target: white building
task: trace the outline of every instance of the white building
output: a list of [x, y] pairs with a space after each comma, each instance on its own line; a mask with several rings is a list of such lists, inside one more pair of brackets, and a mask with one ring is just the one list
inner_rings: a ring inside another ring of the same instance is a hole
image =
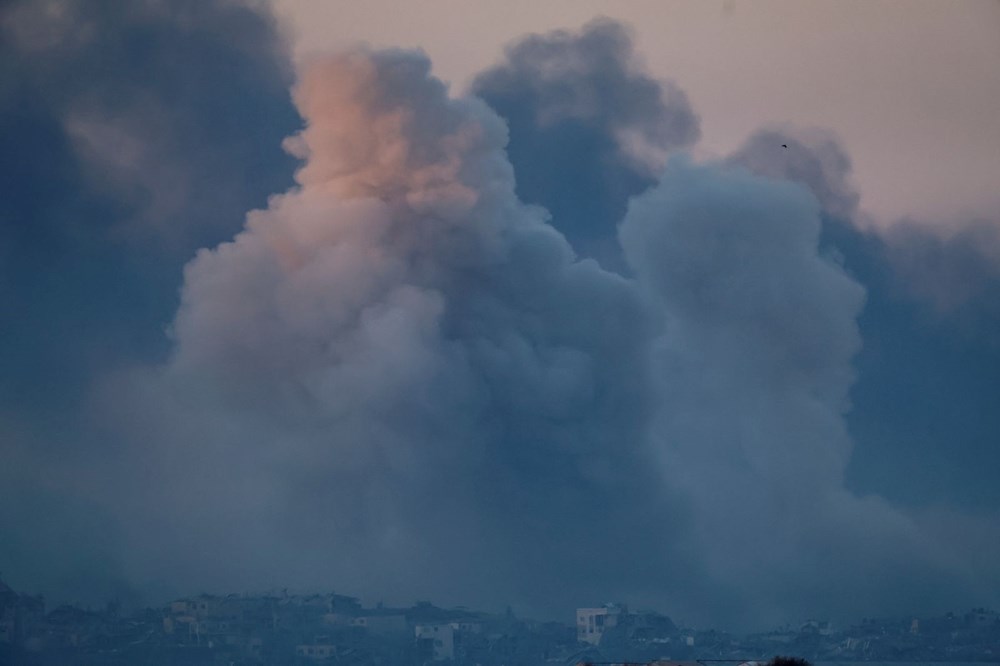
[[607, 604], [598, 608], [579, 608], [576, 613], [577, 619], [577, 635], [578, 641], [598, 645], [606, 629], [617, 626], [628, 613], [627, 609], [624, 605], [614, 604]]
[[415, 628], [415, 635], [418, 642], [427, 642], [432, 648], [431, 653], [435, 661], [453, 660], [455, 655], [455, 628], [450, 624], [418, 624]]

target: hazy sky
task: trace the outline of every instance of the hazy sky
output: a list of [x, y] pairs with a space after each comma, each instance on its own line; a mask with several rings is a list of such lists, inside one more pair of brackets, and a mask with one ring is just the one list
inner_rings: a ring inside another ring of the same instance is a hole
[[283, 588], [336, 591], [399, 604], [424, 599], [567, 620], [572, 608], [615, 600], [664, 611], [683, 622], [746, 630], [799, 620], [955, 611], [1000, 603], [1000, 217], [998, 213], [1000, 5], [985, 2], [829, 3], [314, 3], [242, 4], [228, 0], [135, 3], [21, 0], [0, 7], [0, 477], [0, 572], [14, 588], [45, 592], [52, 601], [159, 603], [173, 595]]
[[761, 125], [786, 122], [832, 129], [841, 137], [851, 156], [864, 210], [882, 225], [904, 216], [941, 220], [972, 215], [995, 217], [1000, 206], [1000, 80], [996, 65], [1000, 60], [1000, 4], [991, 0], [944, 2], [933, 0], [847, 0], [842, 2], [634, 0], [626, 3], [597, 0], [514, 1], [494, 4], [443, 0], [416, 3], [273, 0], [278, 14], [286, 18], [298, 55], [364, 41], [380, 47], [422, 48], [431, 57], [435, 73], [461, 90], [479, 70], [495, 61], [508, 41], [524, 33], [576, 28], [598, 15], [625, 21], [635, 32], [636, 49], [653, 75], [677, 82], [689, 95], [701, 118], [703, 136], [695, 151], [701, 155], [722, 155], [734, 149]]

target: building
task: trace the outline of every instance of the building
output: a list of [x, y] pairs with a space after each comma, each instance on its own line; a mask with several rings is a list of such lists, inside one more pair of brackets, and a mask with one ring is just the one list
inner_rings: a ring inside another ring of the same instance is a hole
[[578, 608], [576, 614], [577, 638], [579, 642], [585, 642], [594, 645], [599, 645], [604, 632], [608, 629], [619, 625], [628, 615], [627, 607], [622, 604], [607, 604], [597, 608]]
[[295, 652], [297, 656], [313, 660], [319, 661], [331, 658], [336, 656], [336, 646], [328, 643], [311, 643], [309, 644], [300, 644], [295, 647]]
[[415, 628], [415, 634], [418, 645], [422, 653], [437, 661], [452, 660], [455, 656], [455, 628], [449, 623], [442, 624], [418, 624]]
[[409, 635], [410, 626], [404, 613], [399, 612], [393, 613], [377, 613], [355, 617], [350, 620], [350, 626], [364, 628], [371, 636]]
[[44, 600], [40, 597], [18, 594], [0, 579], [0, 645], [20, 645], [32, 631], [33, 628], [38, 626], [44, 614]]

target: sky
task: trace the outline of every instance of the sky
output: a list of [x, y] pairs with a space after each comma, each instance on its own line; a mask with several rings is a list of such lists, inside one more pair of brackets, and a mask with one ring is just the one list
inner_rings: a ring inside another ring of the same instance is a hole
[[880, 615], [941, 613], [1000, 603], [1000, 409], [1000, 207], [1000, 79], [1000, 5], [990, 2], [457, 3], [433, 2], [390, 9], [378, 3], [103, 2], [55, 1], [0, 3], [0, 454], [0, 575], [11, 585], [61, 602], [147, 604], [202, 591], [330, 590], [394, 604], [420, 599], [566, 620], [574, 608], [614, 600], [665, 612], [679, 622], [747, 631], [818, 616], [842, 622]]
[[999, 204], [995, 177], [1000, 168], [1000, 135], [996, 119], [1000, 111], [1000, 81], [993, 66], [1000, 58], [1000, 6], [991, 0], [964, 0], [957, 5], [929, 0], [849, 0], [842, 2], [634, 0], [626, 3], [591, 0], [514, 1], [493, 4], [443, 0], [402, 6], [389, 2], [313, 2], [309, 0], [272, 0], [277, 12], [286, 19], [298, 56], [365, 41], [378, 47], [421, 48], [431, 57], [435, 74], [463, 91], [478, 72], [494, 63], [506, 43], [526, 33], [578, 28], [599, 15], [624, 21], [633, 30], [636, 54], [654, 76], [674, 81], [689, 95], [701, 120], [702, 136], [694, 150], [699, 156], [725, 156], [761, 126], [784, 123], [835, 130], [849, 152], [869, 223], [887, 225], [902, 217], [934, 218], [933, 224], [960, 222], [963, 216], [994, 216]]

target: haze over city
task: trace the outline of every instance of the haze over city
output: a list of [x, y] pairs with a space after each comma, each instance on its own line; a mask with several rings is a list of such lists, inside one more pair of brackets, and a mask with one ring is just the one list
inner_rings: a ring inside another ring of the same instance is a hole
[[145, 1], [136, 3], [16, 0], [0, 4], [0, 560], [3, 582], [56, 603], [154, 605], [204, 592], [327, 591], [403, 606], [420, 599], [554, 620], [612, 600], [658, 611], [690, 625], [750, 632], [811, 618], [931, 616], [1000, 604], [1000, 77], [1000, 5], [995, 2], [462, 2]]

